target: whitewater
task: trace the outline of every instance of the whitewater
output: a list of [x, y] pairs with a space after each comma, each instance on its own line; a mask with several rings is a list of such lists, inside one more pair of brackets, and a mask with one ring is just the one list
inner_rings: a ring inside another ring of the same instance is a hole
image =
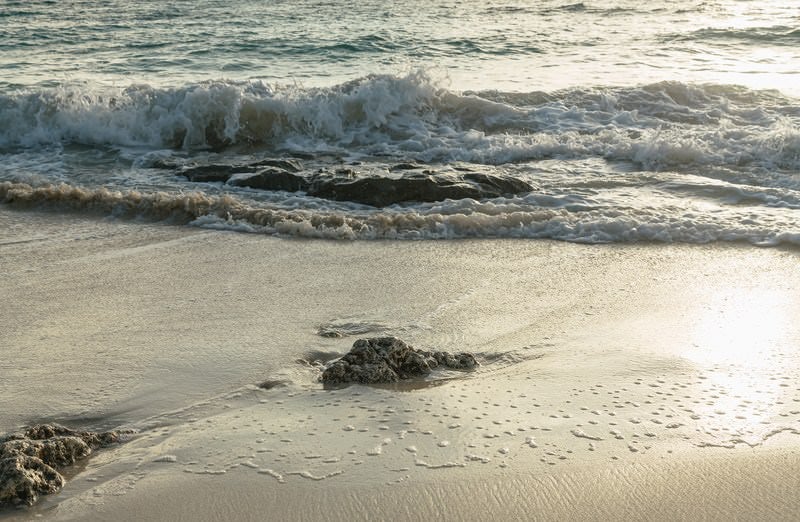
[[[663, 5], [631, 0], [579, 3], [550, 0], [531, 5], [512, 2], [362, 3], [355, 7], [339, 2], [191, 2], [170, 4], [113, 2], [6, 2], [0, 14], [0, 202], [8, 207], [100, 215], [288, 236], [353, 239], [549, 238], [583, 243], [740, 241], [762, 246], [800, 243], [800, 53], [800, 17], [793, 2], [683, 1]], [[272, 168], [264, 176], [293, 176], [294, 185], [242, 183], [242, 173], [256, 173], [255, 164], [289, 160], [298, 172]], [[527, 189], [486, 191], [474, 182], [478, 175]], [[375, 200], [351, 194], [358, 185], [397, 196]], [[216, 178], [187, 175], [197, 168], [216, 170]], [[321, 184], [338, 187], [327, 191], [309, 189]], [[441, 192], [442, 182], [460, 191]], [[397, 195], [410, 182], [416, 188]]]

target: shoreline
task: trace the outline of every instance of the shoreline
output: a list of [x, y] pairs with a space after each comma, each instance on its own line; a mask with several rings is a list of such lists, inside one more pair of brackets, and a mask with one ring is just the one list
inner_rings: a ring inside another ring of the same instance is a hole
[[[542, 240], [496, 240], [341, 242], [283, 239], [254, 235], [0, 209], [0, 271], [7, 279], [0, 323], [10, 325], [0, 390], [3, 432], [40, 417], [90, 428], [131, 427], [141, 430], [135, 440], [95, 455], [59, 494], [47, 497], [28, 512], [0, 512], [8, 520], [38, 515], [53, 520], [117, 518], [260, 519], [268, 513], [288, 519], [413, 518], [476, 519], [485, 510], [507, 517], [538, 519], [652, 518], [663, 519], [797, 518], [800, 505], [794, 498], [800, 436], [800, 354], [792, 340], [799, 338], [800, 283], [796, 251], [737, 245], [581, 245]], [[437, 385], [407, 390], [353, 386], [340, 390], [322, 390], [316, 369], [296, 361], [345, 352], [356, 338], [393, 334], [420, 348], [477, 352], [482, 367]], [[318, 336], [318, 329], [332, 326], [361, 332], [338, 339]], [[289, 385], [261, 391], [256, 384], [268, 379], [286, 380]]]

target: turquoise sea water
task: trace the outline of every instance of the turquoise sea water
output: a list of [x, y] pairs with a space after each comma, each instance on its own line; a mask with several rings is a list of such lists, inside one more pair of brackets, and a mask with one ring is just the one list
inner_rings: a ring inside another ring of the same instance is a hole
[[[258, 232], [315, 237], [365, 238], [544, 237], [585, 242], [738, 240], [767, 245], [800, 242], [800, 8], [795, 1], [760, 2], [743, 0], [652, 2], [628, 0], [574, 2], [549, 0], [536, 2], [267, 2], [245, 1], [123, 2], [119, 1], [3, 2], [0, 6], [0, 200], [8, 205], [139, 217]], [[372, 178], [387, 191], [406, 175], [464, 183], [463, 172], [523, 180], [532, 190], [482, 197], [438, 199], [424, 192], [378, 208], [342, 197], [328, 199], [305, 190], [277, 191], [187, 180], [185, 168], [209, 165], [238, 166], [275, 158], [296, 158], [301, 176], [310, 180], [329, 177]]]

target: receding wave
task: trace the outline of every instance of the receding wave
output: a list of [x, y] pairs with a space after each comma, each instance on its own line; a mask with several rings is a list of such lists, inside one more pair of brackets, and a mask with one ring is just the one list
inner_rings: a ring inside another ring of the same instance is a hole
[[429, 162], [463, 161], [490, 164], [557, 158], [576, 159], [593, 157], [634, 162], [650, 169], [688, 165], [758, 165], [770, 168], [800, 169], [800, 103], [773, 91], [755, 91], [735, 86], [686, 84], [674, 81], [626, 88], [578, 88], [549, 93], [457, 92], [446, 89], [421, 70], [403, 76], [375, 75], [327, 88], [306, 88], [260, 82], [213, 81], [173, 88], [138, 85], [115, 89], [77, 84], [0, 96], [0, 151], [69, 144], [108, 147], [137, 147], [149, 149], [224, 150], [231, 147], [278, 152], [326, 153], [397, 157]]
[[504, 198], [488, 201], [463, 200], [446, 205], [436, 204], [405, 209], [358, 211], [263, 208], [250, 206], [231, 196], [212, 196], [199, 192], [187, 194], [151, 193], [89, 189], [64, 184], [36, 187], [21, 183], [1, 182], [0, 187], [0, 202], [15, 208], [68, 211], [126, 218], [146, 219], [175, 224], [188, 224], [211, 228], [311, 238], [349, 239], [545, 238], [584, 243], [638, 242], [671, 242], [704, 243], [716, 241], [741, 241], [763, 246], [800, 243], [800, 231], [796, 222], [780, 214], [766, 214], [762, 220], [744, 219], [733, 210], [701, 214], [675, 206], [661, 206], [634, 208], [607, 208], [587, 206], [534, 206], [535, 194], [528, 200], [508, 200]]

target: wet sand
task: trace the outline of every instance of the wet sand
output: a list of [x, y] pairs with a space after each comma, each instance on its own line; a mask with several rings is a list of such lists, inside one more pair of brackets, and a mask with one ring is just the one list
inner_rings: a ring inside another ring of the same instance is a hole
[[[0, 518], [22, 519], [41, 514], [45, 519], [338, 520], [484, 519], [488, 514], [506, 519], [798, 519], [797, 469], [800, 452], [800, 275], [797, 251], [734, 245], [579, 245], [546, 241], [352, 242], [286, 240], [247, 234], [0, 210], [0, 272], [3, 278], [0, 324], [7, 325], [0, 369], [0, 432], [46, 418], [83, 428], [134, 427], [140, 434], [127, 444], [100, 453], [70, 476], [66, 487], [27, 512], [5, 511]], [[357, 337], [394, 334], [421, 348], [476, 352], [483, 366], [471, 373], [440, 373], [417, 385], [323, 389], [317, 382], [320, 361], [345, 352]], [[287, 383], [268, 390], [256, 386], [266, 379]], [[342, 331], [341, 339], [317, 335], [324, 328]]]

